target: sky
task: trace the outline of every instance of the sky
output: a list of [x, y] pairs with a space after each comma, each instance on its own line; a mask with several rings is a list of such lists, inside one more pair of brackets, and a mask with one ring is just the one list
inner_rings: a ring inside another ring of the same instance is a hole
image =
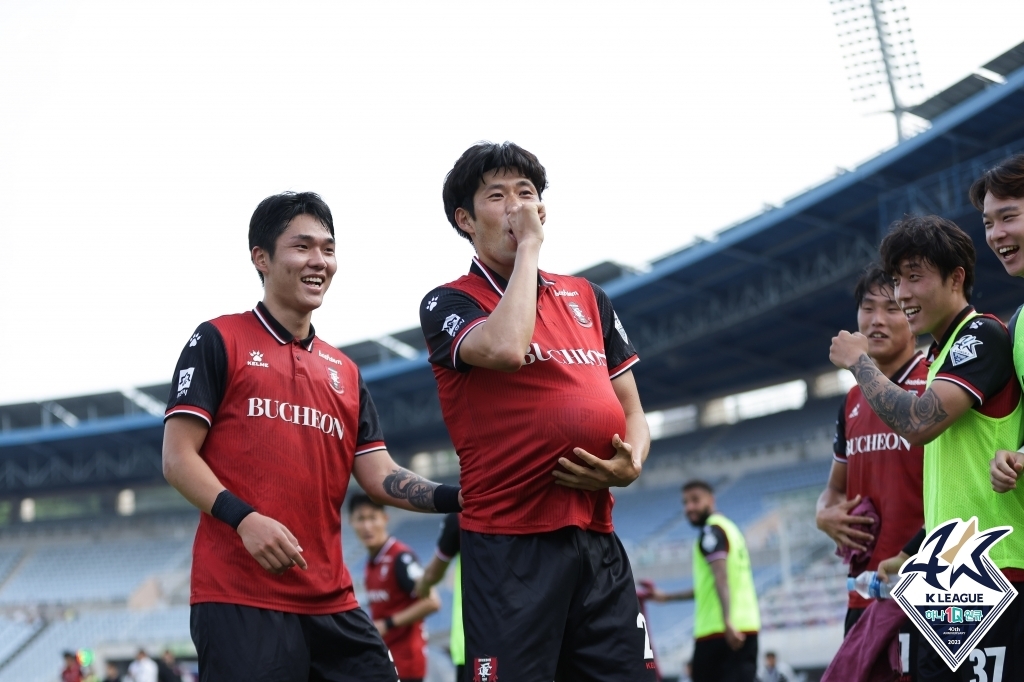
[[[167, 382], [183, 346], [200, 321], [251, 308], [263, 295], [248, 255], [246, 232], [251, 212], [263, 197], [285, 190], [319, 192], [332, 208], [338, 237], [339, 271], [314, 321], [319, 337], [337, 346], [418, 325], [418, 303], [426, 291], [465, 273], [472, 253], [444, 218], [440, 194], [443, 178], [463, 150], [478, 140], [511, 140], [536, 153], [548, 170], [547, 220], [541, 267], [566, 274], [608, 259], [642, 269], [649, 261], [717, 231], [860, 163], [896, 142], [893, 118], [852, 102], [828, 0], [681, 2], [350, 2], [154, 2], [6, 0], [0, 4], [0, 338], [0, 405]], [[921, 98], [939, 91], [1024, 39], [1024, 4], [1018, 0], [907, 0], [925, 86]]]

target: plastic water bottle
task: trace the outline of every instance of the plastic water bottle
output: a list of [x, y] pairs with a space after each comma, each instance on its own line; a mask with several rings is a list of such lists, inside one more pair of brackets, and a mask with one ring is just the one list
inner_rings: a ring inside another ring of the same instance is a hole
[[848, 576], [847, 583], [847, 590], [850, 592], [856, 592], [862, 597], [868, 599], [886, 599], [890, 598], [890, 584], [881, 581], [875, 571], [865, 571], [855, 578]]

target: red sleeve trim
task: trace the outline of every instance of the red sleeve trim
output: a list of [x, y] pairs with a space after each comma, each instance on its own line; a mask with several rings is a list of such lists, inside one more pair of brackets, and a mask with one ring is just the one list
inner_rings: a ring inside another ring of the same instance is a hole
[[184, 415], [191, 415], [199, 418], [206, 422], [212, 428], [212, 418], [210, 414], [201, 408], [188, 405], [182, 405], [170, 408], [165, 413], [164, 423], [173, 416]]
[[728, 550], [724, 551], [720, 551], [714, 552], [705, 556], [708, 563], [718, 560], [722, 559], [726, 559], [728, 555]]
[[628, 370], [634, 365], [639, 362], [639, 357], [635, 354], [624, 362], [609, 371], [609, 378], [614, 379]]
[[957, 385], [973, 395], [977, 400], [979, 405], [984, 403], [985, 397], [983, 393], [961, 377], [943, 373], [941, 373], [936, 375], [935, 379], [941, 379]]
[[833, 453], [833, 457], [834, 461], [835, 461], [842, 464], [848, 464], [848, 458], [844, 456], [842, 456], [842, 457], [837, 454]]
[[380, 450], [387, 450], [384, 441], [375, 441], [367, 443], [358, 446], [355, 452], [355, 456], [359, 456]]
[[438, 549], [435, 549], [435, 554], [437, 558], [446, 563], [450, 563], [454, 557], [450, 557], [446, 555]]
[[458, 350], [467, 333], [476, 326], [486, 321], [488, 318], [485, 316], [471, 322], [459, 333], [452, 345], [451, 357], [452, 367], [458, 367]]

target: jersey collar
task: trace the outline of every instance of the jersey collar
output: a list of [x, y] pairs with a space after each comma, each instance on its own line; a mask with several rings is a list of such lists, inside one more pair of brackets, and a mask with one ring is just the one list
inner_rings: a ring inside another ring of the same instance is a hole
[[[484, 278], [498, 294], [503, 296], [504, 292], [508, 285], [508, 281], [492, 270], [476, 257], [474, 256], [471, 264], [470, 273]], [[538, 286], [553, 285], [555, 282], [546, 278], [542, 271], [538, 270]]]
[[296, 340], [294, 336], [272, 316], [261, 300], [252, 311], [265, 329], [281, 345], [285, 345], [294, 342], [306, 349], [307, 351], [312, 352], [315, 334], [315, 331], [311, 323], [309, 335], [304, 339], [300, 340]]
[[396, 541], [395, 536], [389, 536], [384, 544], [372, 558], [371, 563], [375, 565], [384, 557], [395, 543]]
[[893, 383], [902, 384], [914, 369], [924, 358], [924, 354], [918, 350], [900, 369], [896, 371], [890, 379]]
[[974, 312], [974, 306], [968, 305], [952, 320], [943, 337], [939, 342], [933, 341], [929, 349], [928, 355], [929, 361], [934, 360], [949, 341], [952, 335], [966, 316]]

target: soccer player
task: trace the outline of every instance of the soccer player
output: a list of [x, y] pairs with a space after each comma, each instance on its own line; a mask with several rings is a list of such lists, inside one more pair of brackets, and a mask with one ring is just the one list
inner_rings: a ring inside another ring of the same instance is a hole
[[426, 674], [426, 641], [423, 619], [440, 609], [441, 603], [435, 592], [429, 591], [422, 599], [415, 595], [415, 586], [423, 571], [412, 549], [388, 533], [388, 517], [384, 507], [363, 493], [350, 496], [348, 504], [350, 524], [369, 554], [365, 569], [365, 588], [374, 625], [381, 634], [392, 655], [401, 682], [422, 682]]
[[193, 550], [191, 578], [191, 633], [198, 651], [201, 681], [290, 682], [307, 680], [393, 682], [397, 675], [380, 635], [354, 598], [351, 580], [341, 555], [340, 512], [351, 474], [376, 500], [418, 512], [458, 511], [460, 495], [456, 486], [439, 486], [395, 465], [386, 450], [373, 402], [354, 362], [315, 336], [310, 316], [321, 304], [337, 268], [333, 220], [328, 206], [314, 193], [287, 193], [268, 197], [255, 210], [248, 229], [251, 258], [265, 289], [263, 300], [251, 311], [202, 322], [184, 346], [175, 370], [165, 421], [163, 464], [165, 477], [182, 495], [202, 511]]
[[687, 518], [700, 532], [693, 554], [693, 588], [673, 593], [666, 593], [654, 588], [651, 597], [657, 602], [695, 599], [694, 628], [695, 645], [692, 662], [692, 682], [754, 682], [757, 670], [757, 652], [760, 617], [749, 556], [742, 533], [734, 523], [716, 511], [712, 486], [703, 480], [693, 480], [683, 484], [682, 500]]
[[[885, 577], [917, 551], [927, 531], [952, 518], [978, 517], [979, 530], [1007, 524], [1024, 531], [1024, 511], [1016, 501], [993, 492], [989, 478], [989, 459], [996, 450], [1017, 448], [1022, 436], [1020, 388], [1014, 378], [1010, 340], [1005, 326], [994, 316], [978, 314], [969, 303], [974, 280], [975, 249], [968, 235], [952, 222], [936, 216], [906, 218], [895, 223], [879, 248], [884, 269], [895, 280], [895, 293], [914, 334], [931, 334], [934, 340], [927, 356], [931, 363], [926, 390], [918, 397], [888, 379], [870, 359], [868, 340], [863, 334], [842, 331], [833, 339], [829, 357], [838, 367], [851, 369], [870, 407], [893, 431], [913, 444], [924, 444], [923, 488], [925, 527], [898, 556], [880, 563], [879, 573]], [[1020, 599], [1015, 599], [994, 628], [982, 639], [978, 650], [1005, 648], [1004, 679], [1024, 679], [1024, 655], [1010, 654], [1020, 640], [1012, 625], [1021, 619]], [[990, 557], [1019, 591], [1024, 588], [1024, 535], [1020, 532], [1010, 534], [990, 549]], [[930, 646], [918, 647], [918, 680], [956, 679]]]
[[[871, 409], [859, 386], [853, 386], [840, 405], [833, 448], [834, 457], [828, 482], [817, 503], [816, 523], [851, 560], [849, 575], [856, 577], [866, 570], [876, 570], [880, 562], [898, 553], [923, 525], [922, 477], [923, 449], [898, 436]], [[863, 273], [855, 288], [858, 328], [868, 341], [868, 355], [882, 373], [898, 386], [916, 395], [923, 393], [928, 369], [922, 353], [915, 351], [915, 340], [903, 311], [895, 299], [892, 282], [879, 265], [873, 263]], [[850, 592], [845, 627], [847, 633], [871, 602], [855, 592]], [[869, 516], [851, 516], [864, 500], [869, 500], [879, 521], [877, 538], [866, 531], [874, 520]], [[908, 622], [906, 631], [916, 642], [917, 631]]]
[[[1007, 273], [1014, 277], [1024, 277], [1024, 254], [1020, 251], [1024, 243], [1024, 153], [1012, 157], [984, 173], [971, 187], [969, 193], [973, 205], [982, 213], [987, 244], [1003, 265]], [[1006, 492], [1016, 488], [1016, 481], [1024, 465], [1024, 454], [1014, 451], [1002, 450], [997, 452], [991, 463], [991, 481], [996, 492]], [[1013, 358], [1017, 379], [1024, 385], [1024, 337], [1017, 328], [1021, 318], [1022, 305], [1012, 317], [1009, 324], [1009, 331], [1013, 348]]]
[[421, 323], [438, 387], [443, 416], [460, 461], [465, 508], [460, 522], [467, 671], [475, 681], [549, 682], [554, 678], [634, 681], [654, 678], [654, 663], [627, 556], [613, 530], [610, 487], [630, 485], [638, 476], [649, 449], [649, 432], [630, 367], [639, 361], [606, 293], [586, 280], [538, 270], [546, 213], [541, 196], [546, 187], [546, 171], [533, 154], [508, 142], [475, 144], [460, 157], [444, 181], [443, 198], [447, 219], [476, 250], [468, 275], [430, 291], [420, 304]]
[[449, 642], [451, 660], [456, 669], [456, 682], [470, 682], [465, 672], [465, 641], [462, 611], [462, 584], [461, 575], [459, 514], [454, 513], [444, 516], [434, 556], [423, 572], [415, 587], [416, 594], [422, 598], [430, 594], [432, 588], [443, 579], [450, 565], [454, 563], [453, 594], [451, 624]]

